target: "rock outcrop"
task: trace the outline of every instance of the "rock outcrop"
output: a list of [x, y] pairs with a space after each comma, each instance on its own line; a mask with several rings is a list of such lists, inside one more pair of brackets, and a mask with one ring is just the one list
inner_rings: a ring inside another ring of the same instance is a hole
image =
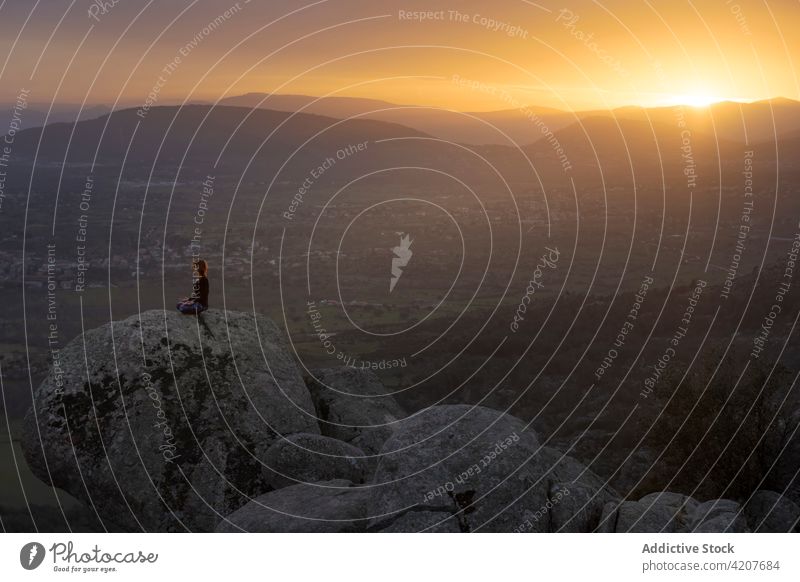
[[322, 434], [347, 442], [361, 449], [370, 456], [380, 453], [384, 443], [399, 425], [398, 421], [406, 416], [403, 410], [397, 402], [387, 391], [374, 372], [348, 367], [340, 368], [314, 369], [306, 379], [319, 418]]
[[602, 516], [606, 496], [598, 495], [598, 490], [591, 485], [577, 481], [570, 483], [557, 483], [551, 486], [549, 494], [551, 505], [549, 512], [549, 531], [554, 532], [576, 533], [591, 532], [595, 530], [599, 524]]
[[312, 484], [298, 484], [265, 494], [253, 500], [219, 523], [216, 532], [279, 532], [338, 533], [363, 531], [366, 523], [366, 505], [369, 489], [353, 487], [348, 480], [335, 480]]
[[210, 310], [198, 318], [173, 312], [151, 311], [88, 332], [59, 351], [59, 364], [36, 391], [34, 408], [27, 415], [22, 444], [30, 467], [39, 478], [65, 490], [127, 529], [153, 531], [213, 530], [219, 519], [268, 489], [262, 476], [262, 461], [270, 447], [286, 434], [319, 432], [311, 397], [275, 325], [266, 318], [245, 313]]
[[551, 448], [540, 446], [536, 437], [519, 419], [490, 409], [461, 405], [433, 407], [405, 420], [384, 445], [379, 466], [371, 482], [356, 488], [348, 479], [290, 486], [262, 495], [231, 515], [218, 526], [217, 531], [356, 531], [381, 532], [549, 531], [584, 531], [590, 531], [597, 525], [604, 503], [619, 502], [619, 496], [583, 465]]
[[114, 530], [177, 531], [338, 532], [695, 532], [796, 531], [800, 513], [788, 490], [756, 492], [743, 506], [726, 498], [701, 502], [680, 493], [659, 492], [626, 501], [603, 479], [575, 459], [541, 443], [534, 432], [519, 418], [480, 406], [444, 404], [407, 415], [373, 373], [350, 368], [315, 370], [304, 382], [275, 324], [260, 315], [210, 310], [198, 318], [160, 311], [149, 311], [86, 333], [59, 351], [58, 363], [35, 393], [35, 405], [26, 418], [22, 446], [31, 469], [41, 479], [74, 495]]
[[704, 533], [733, 533], [750, 531], [739, 503], [725, 499], [710, 500], [702, 503], [686, 495], [669, 492], [657, 492], [645, 496], [637, 501], [625, 501], [619, 504], [606, 504], [598, 531], [624, 533], [687, 533], [691, 532]]
[[[603, 503], [619, 498], [603, 482], [575, 460], [540, 445], [535, 434], [519, 419], [487, 408], [464, 405], [450, 405], [429, 408], [407, 419], [384, 445], [381, 460], [373, 481], [373, 493], [370, 498], [369, 511], [375, 525], [383, 521], [396, 532], [398, 517], [406, 520], [419, 530], [431, 530], [456, 525], [460, 531], [549, 531], [550, 515], [553, 505], [550, 488], [553, 483], [564, 483], [568, 493], [570, 484], [580, 477], [583, 486], [592, 488]], [[570, 517], [562, 513], [560, 519], [566, 521]], [[414, 519], [407, 517], [413, 511]]]
[[363, 451], [347, 443], [328, 437], [313, 434], [299, 433], [282, 439], [271, 446], [265, 456], [263, 469], [267, 483], [274, 489], [304, 483], [342, 479], [350, 481], [356, 484], [363, 484], [367, 477], [367, 464]]

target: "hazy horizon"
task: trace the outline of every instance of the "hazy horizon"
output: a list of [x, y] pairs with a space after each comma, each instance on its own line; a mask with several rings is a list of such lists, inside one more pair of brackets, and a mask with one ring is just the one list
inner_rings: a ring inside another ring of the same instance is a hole
[[[394, 107], [454, 111], [469, 113], [498, 113], [522, 109], [548, 109], [564, 113], [612, 112], [618, 110], [637, 108], [652, 110], [682, 106], [697, 109], [705, 109], [727, 104], [738, 105], [748, 105], [764, 103], [787, 102], [800, 103], [800, 99], [796, 99], [780, 95], [770, 97], [748, 100], [724, 99], [700, 105], [687, 102], [678, 102], [650, 105], [642, 105], [633, 103], [623, 104], [607, 108], [593, 108], [566, 110], [531, 102], [522, 104], [516, 107], [509, 107], [497, 109], [466, 109], [444, 108], [419, 103], [386, 101], [377, 97], [331, 94], [323, 95], [291, 93], [271, 93], [256, 91], [246, 93], [231, 95], [218, 99], [164, 100], [153, 107], [175, 107], [195, 105], [206, 105], [243, 107], [243, 105], [224, 103], [225, 100], [251, 96], [306, 98], [318, 101], [329, 99], [377, 101]], [[99, 101], [85, 104], [67, 101], [50, 104], [39, 102], [26, 102], [27, 108], [42, 110], [52, 107], [54, 111], [83, 109], [88, 110], [100, 108], [110, 109], [110, 103]], [[133, 101], [116, 103], [115, 111], [138, 108], [142, 104]], [[269, 98], [264, 101], [262, 108], [269, 109]], [[13, 105], [13, 101], [0, 102], [3, 106]]]
[[[341, 91], [341, 95], [477, 112], [508, 110], [508, 102], [573, 111], [676, 104], [699, 105], [725, 100], [748, 101], [800, 96], [800, 84], [794, 72], [792, 55], [800, 53], [798, 35], [782, 35], [778, 22], [791, 20], [792, 7], [782, 2], [763, 10], [754, 2], [697, 6], [689, 2], [664, 5], [633, 5], [617, 0], [600, 5], [582, 0], [566, 8], [547, 2], [505, 2], [490, 8], [476, 0], [456, 3], [375, 1], [365, 10], [352, 1], [318, 2], [302, 6], [283, 0], [263, 5], [243, 0], [224, 5], [205, 0], [183, 4], [154, 1], [142, 7], [119, 2], [102, 11], [94, 4], [79, 7], [64, 0], [34, 5], [15, 0], [3, 2], [0, 41], [8, 55], [0, 68], [0, 102], [12, 102], [22, 88], [31, 91], [30, 101], [136, 106], [157, 87], [158, 102], [209, 101], [252, 92], [317, 95]], [[153, 19], [164, 26], [152, 27]]]

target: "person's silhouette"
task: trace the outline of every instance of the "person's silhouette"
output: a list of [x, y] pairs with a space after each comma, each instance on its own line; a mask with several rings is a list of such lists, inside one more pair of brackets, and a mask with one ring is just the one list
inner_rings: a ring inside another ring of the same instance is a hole
[[194, 261], [192, 266], [193, 272], [193, 288], [192, 295], [179, 300], [176, 307], [181, 313], [198, 315], [208, 309], [209, 304], [208, 300], [209, 296], [209, 284], [207, 276], [208, 270], [208, 266], [205, 260], [199, 259]]

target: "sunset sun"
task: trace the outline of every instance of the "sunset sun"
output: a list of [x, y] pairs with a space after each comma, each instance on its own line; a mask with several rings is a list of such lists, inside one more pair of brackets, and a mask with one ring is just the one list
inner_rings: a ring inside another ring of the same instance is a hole
[[725, 99], [710, 92], [697, 92], [695, 93], [683, 94], [673, 96], [670, 100], [671, 103], [677, 105], [685, 105], [699, 108], [706, 107], [714, 103], [725, 100]]

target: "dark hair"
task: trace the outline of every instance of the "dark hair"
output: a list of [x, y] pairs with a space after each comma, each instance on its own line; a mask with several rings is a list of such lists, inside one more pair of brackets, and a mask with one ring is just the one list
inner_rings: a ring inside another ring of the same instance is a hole
[[193, 271], [197, 272], [201, 276], [206, 275], [208, 268], [207, 262], [201, 259], [193, 260]]

